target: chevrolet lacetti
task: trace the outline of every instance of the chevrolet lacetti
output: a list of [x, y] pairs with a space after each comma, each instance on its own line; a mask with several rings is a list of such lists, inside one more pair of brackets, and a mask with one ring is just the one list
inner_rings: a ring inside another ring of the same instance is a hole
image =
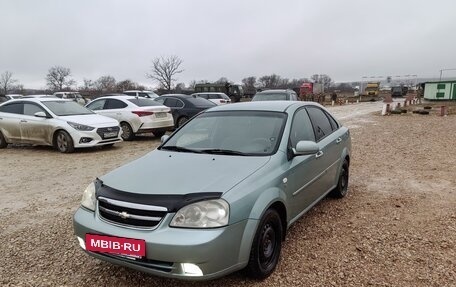
[[120, 265], [164, 277], [198, 280], [216, 278], [244, 268], [251, 277], [262, 279], [270, 275], [277, 265], [287, 229], [315, 204], [329, 194], [342, 199], [347, 193], [351, 146], [350, 131], [343, 126], [322, 106], [311, 102], [276, 101], [229, 104], [212, 108], [199, 114], [168, 137], [163, 135], [161, 145], [155, 150], [96, 179], [84, 191], [81, 206], [74, 215], [74, 231], [80, 246], [91, 256]]

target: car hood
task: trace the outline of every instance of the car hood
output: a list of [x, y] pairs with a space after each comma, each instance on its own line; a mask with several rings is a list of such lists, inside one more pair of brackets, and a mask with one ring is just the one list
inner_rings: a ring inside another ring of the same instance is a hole
[[114, 119], [100, 115], [96, 114], [87, 114], [89, 115], [84, 115], [64, 116], [60, 116], [59, 119], [85, 125], [97, 127], [102, 126], [102, 127], [109, 126], [115, 126], [119, 125], [118, 121]]
[[213, 192], [225, 193], [263, 166], [269, 161], [270, 156], [260, 157], [219, 155], [199, 154], [156, 150], [141, 158], [114, 170], [100, 178], [103, 184], [115, 189], [131, 193], [144, 194], [171, 195], [183, 195], [192, 193]]

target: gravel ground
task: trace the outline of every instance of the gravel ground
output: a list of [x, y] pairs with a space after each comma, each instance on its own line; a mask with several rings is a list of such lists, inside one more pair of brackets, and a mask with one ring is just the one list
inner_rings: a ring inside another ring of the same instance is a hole
[[342, 200], [325, 199], [292, 226], [285, 241], [279, 266], [272, 276], [261, 282], [249, 280], [240, 272], [209, 282], [191, 283], [160, 278], [112, 265], [89, 257], [79, 248], [73, 235], [71, 218], [79, 204], [82, 191], [93, 178], [144, 154], [159, 144], [155, 137], [143, 137], [138, 141], [124, 143], [107, 150], [96, 149], [80, 151], [66, 156], [46, 147], [12, 147], [0, 151], [2, 174], [0, 178], [0, 286], [7, 286], [228, 286], [372, 286], [455, 286], [456, 278], [456, 164], [456, 116], [439, 117], [433, 114], [426, 116], [408, 114], [382, 117], [377, 113], [366, 113], [380, 110], [379, 102], [330, 108], [351, 129], [353, 144], [350, 185], [350, 194]]

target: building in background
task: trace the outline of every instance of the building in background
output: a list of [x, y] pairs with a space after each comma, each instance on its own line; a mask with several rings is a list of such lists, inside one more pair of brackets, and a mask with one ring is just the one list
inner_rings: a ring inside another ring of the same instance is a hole
[[431, 100], [456, 100], [456, 80], [450, 80], [446, 81], [441, 81], [425, 82], [424, 85], [424, 99]]

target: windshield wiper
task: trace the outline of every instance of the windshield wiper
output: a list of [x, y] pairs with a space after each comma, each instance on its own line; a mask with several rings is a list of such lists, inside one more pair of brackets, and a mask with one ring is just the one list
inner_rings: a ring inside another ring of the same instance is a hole
[[200, 152], [210, 154], [230, 155], [235, 155], [245, 156], [249, 155], [243, 152], [233, 150], [223, 149], [202, 149], [204, 150], [200, 150]]
[[186, 147], [176, 146], [164, 146], [160, 148], [164, 150], [169, 150], [173, 151], [182, 152], [201, 153], [201, 151], [192, 149], [184, 148]]

